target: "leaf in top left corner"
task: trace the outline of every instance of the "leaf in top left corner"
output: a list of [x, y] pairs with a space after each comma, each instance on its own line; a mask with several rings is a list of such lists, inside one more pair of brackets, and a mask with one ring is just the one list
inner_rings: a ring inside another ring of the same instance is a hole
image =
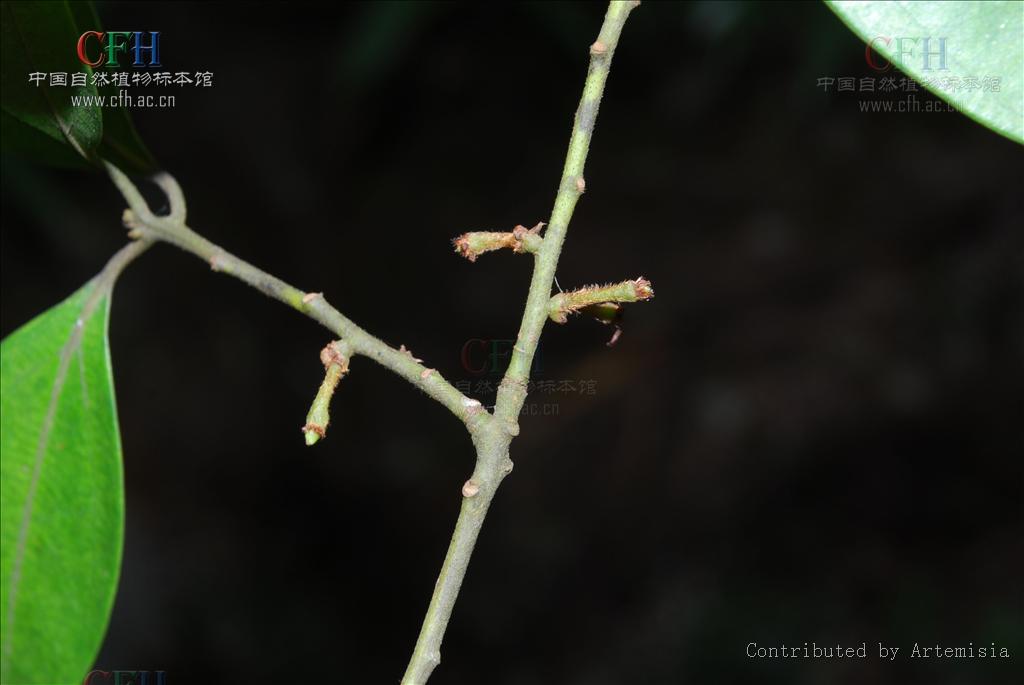
[[[93, 99], [98, 94], [91, 80], [91, 71], [77, 59], [78, 26], [68, 4], [64, 2], [7, 1], [0, 4], [0, 37], [2, 41], [2, 68], [0, 68], [3, 147], [64, 166], [81, 165], [81, 158], [90, 159], [103, 138], [102, 110]], [[86, 73], [85, 85], [71, 85], [72, 74]]]

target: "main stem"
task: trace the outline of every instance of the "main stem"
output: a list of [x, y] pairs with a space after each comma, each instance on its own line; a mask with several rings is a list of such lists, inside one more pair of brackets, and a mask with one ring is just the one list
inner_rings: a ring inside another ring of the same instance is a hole
[[549, 300], [559, 256], [576, 203], [585, 190], [584, 167], [611, 61], [628, 14], [639, 2], [635, 0], [611, 0], [597, 40], [590, 48], [591, 61], [576, 115], [557, 196], [541, 247], [534, 257], [534, 270], [518, 337], [510, 363], [498, 391], [494, 415], [483, 410], [479, 402], [467, 398], [435, 371], [418, 363], [407, 351], [394, 349], [366, 332], [326, 302], [321, 293], [306, 293], [235, 256], [197, 234], [185, 224], [186, 212], [184, 197], [173, 178], [164, 174], [155, 179], [168, 196], [172, 212], [167, 216], [155, 216], [131, 181], [115, 167], [107, 163], [108, 172], [130, 206], [124, 217], [138, 243], [125, 249], [125, 255], [133, 256], [155, 241], [168, 242], [207, 261], [214, 270], [229, 274], [318, 321], [347, 342], [353, 353], [369, 357], [411, 382], [464, 421], [476, 446], [477, 458], [473, 474], [462, 487], [463, 502], [450, 545], [439, 576], [411, 659], [402, 681], [404, 685], [423, 685], [440, 662], [440, 646], [483, 521], [500, 483], [512, 469], [508, 446], [519, 431], [517, 419], [525, 400], [530, 367], [547, 317]]
[[581, 99], [576, 113], [568, 151], [556, 199], [540, 251], [535, 257], [534, 271], [518, 337], [509, 366], [499, 388], [494, 417], [473, 434], [478, 459], [473, 474], [463, 487], [463, 501], [458, 520], [413, 653], [402, 681], [403, 685], [423, 685], [440, 662], [440, 646], [480, 530], [492, 500], [502, 480], [513, 469], [507, 448], [519, 430], [517, 419], [525, 401], [530, 368], [548, 313], [548, 304], [559, 256], [576, 203], [585, 190], [584, 167], [613, 54], [629, 12], [639, 3], [633, 0], [613, 0], [609, 5], [597, 40], [590, 48], [591, 60]]

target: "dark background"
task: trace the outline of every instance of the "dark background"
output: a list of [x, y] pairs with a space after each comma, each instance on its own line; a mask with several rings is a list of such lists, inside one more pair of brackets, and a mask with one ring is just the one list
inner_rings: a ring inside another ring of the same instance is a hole
[[[655, 283], [656, 299], [629, 307], [620, 343], [608, 349], [609, 329], [582, 317], [545, 331], [538, 380], [588, 382], [595, 392], [534, 392], [511, 454], [517, 466], [494, 502], [444, 643], [437, 683], [1009, 683], [1024, 654], [1021, 548], [1024, 218], [1020, 146], [955, 113], [861, 114], [854, 94], [822, 93], [817, 77], [870, 76], [860, 43], [822, 4], [648, 4], [631, 15], [616, 57], [587, 166], [587, 193], [577, 207], [557, 274], [563, 288], [645, 275]], [[471, 264], [454, 255], [448, 240], [466, 230], [530, 225], [549, 216], [591, 44], [605, 8], [599, 4], [302, 6], [103, 2], [98, 8], [107, 28], [161, 30], [165, 69], [214, 71], [214, 88], [181, 91], [175, 109], [134, 111], [142, 137], [187, 191], [190, 224], [216, 242], [306, 290], [322, 290], [345, 314], [395, 346], [401, 343], [488, 404], [499, 373], [470, 374], [459, 359], [466, 341], [514, 339], [530, 275], [529, 258], [493, 253]], [[298, 430], [323, 374], [317, 352], [331, 337], [316, 325], [175, 249], [161, 245], [124, 273], [115, 298], [111, 332], [127, 480], [127, 534], [121, 584], [100, 668], [167, 670], [167, 683], [397, 682], [410, 656], [474, 457], [464, 429], [441, 408], [388, 372], [360, 358], [336, 395], [328, 439], [308, 450]], [[79, 287], [122, 242], [121, 200], [105, 177], [3, 159], [2, 330], [4, 335]], [[867, 660], [747, 659], [746, 646], [813, 643], [868, 644]], [[913, 643], [1008, 647], [1012, 659], [909, 659]], [[902, 648], [895, 664], [877, 659], [877, 642]]]

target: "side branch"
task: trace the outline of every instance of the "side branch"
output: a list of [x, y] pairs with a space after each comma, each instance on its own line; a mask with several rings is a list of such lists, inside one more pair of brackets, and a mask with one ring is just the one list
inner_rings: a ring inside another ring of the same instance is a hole
[[394, 349], [361, 328], [328, 303], [321, 293], [307, 293], [237, 257], [198, 234], [184, 223], [183, 196], [175, 180], [169, 174], [162, 174], [155, 180], [165, 190], [172, 205], [171, 215], [165, 217], [154, 215], [131, 180], [111, 163], [104, 163], [109, 175], [129, 205], [122, 216], [130, 236], [146, 242], [157, 241], [169, 243], [206, 261], [214, 271], [233, 276], [270, 297], [286, 304], [316, 321], [346, 342], [353, 354], [367, 357], [404, 378], [443, 405], [464, 422], [472, 434], [488, 421], [490, 415], [481, 407], [480, 403], [465, 396], [433, 369], [423, 366], [406, 352]]
[[650, 299], [655, 295], [650, 282], [646, 279], [640, 277], [634, 280], [629, 280], [619, 283], [602, 286], [590, 286], [567, 292], [560, 293], [551, 297], [549, 303], [549, 318], [556, 323], [566, 323], [568, 315], [594, 305], [644, 301]]
[[539, 234], [545, 223], [538, 223], [531, 230], [519, 224], [511, 232], [491, 232], [485, 231], [469, 232], [455, 238], [453, 242], [456, 251], [471, 262], [475, 262], [478, 257], [483, 253], [506, 248], [512, 249], [515, 253], [539, 253], [544, 239]]
[[325, 368], [325, 378], [322, 383], [307, 415], [306, 422], [302, 429], [307, 446], [311, 446], [326, 436], [326, 430], [330, 422], [329, 407], [331, 399], [340, 381], [349, 371], [348, 359], [351, 355], [347, 344], [340, 340], [329, 343], [321, 352], [320, 358]]

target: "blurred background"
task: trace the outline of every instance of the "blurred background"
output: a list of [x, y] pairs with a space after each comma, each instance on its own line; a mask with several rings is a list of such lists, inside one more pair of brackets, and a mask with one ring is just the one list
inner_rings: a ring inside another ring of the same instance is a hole
[[[1024, 202], [1020, 146], [954, 113], [860, 113], [856, 93], [823, 92], [819, 77], [870, 76], [861, 42], [821, 3], [649, 3], [632, 14], [616, 56], [587, 166], [587, 193], [577, 207], [557, 274], [562, 288], [646, 276], [658, 297], [627, 309], [619, 344], [606, 347], [611, 329], [581, 317], [545, 330], [535, 380], [512, 452], [516, 466], [491, 510], [447, 634], [435, 682], [503, 685], [649, 683], [1004, 683], [1023, 657], [1021, 399], [1024, 388]], [[472, 264], [453, 254], [449, 239], [467, 230], [506, 230], [548, 218], [602, 3], [332, 5], [102, 2], [97, 6], [106, 28], [160, 30], [166, 69], [213, 72], [213, 88], [182, 90], [173, 109], [132, 112], [144, 140], [187, 192], [190, 224], [217, 243], [306, 290], [321, 291], [348, 316], [393, 345], [403, 344], [483, 403], [491, 405], [528, 288], [530, 259], [496, 252]], [[385, 370], [358, 358], [335, 398], [328, 440], [309, 450], [299, 430], [323, 374], [318, 355], [330, 333], [187, 255], [161, 245], [124, 273], [114, 301], [111, 336], [127, 481], [127, 533], [121, 585], [99, 668], [166, 670], [168, 683], [397, 682], [405, 668], [451, 533], [474, 454], [463, 428], [440, 407]], [[123, 240], [121, 197], [102, 176], [3, 158], [2, 331], [4, 336], [91, 278]], [[867, 645], [868, 659], [747, 659], [748, 643]], [[909, 659], [912, 644], [1008, 647], [1011, 659]], [[895, 663], [876, 659], [878, 643], [902, 648]]]

